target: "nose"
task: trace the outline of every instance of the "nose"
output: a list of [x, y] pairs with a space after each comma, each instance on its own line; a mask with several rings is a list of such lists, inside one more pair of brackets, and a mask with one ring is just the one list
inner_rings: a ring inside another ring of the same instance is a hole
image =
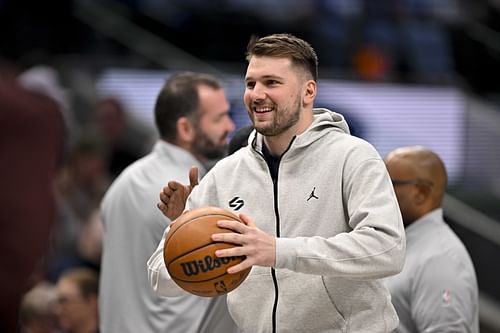
[[266, 97], [266, 92], [265, 88], [262, 84], [258, 83], [257, 82], [251, 91], [251, 94], [252, 100], [256, 101], [260, 101], [265, 99]]
[[235, 127], [235, 125], [232, 119], [228, 116], [227, 118], [226, 125], [227, 132], [231, 132], [234, 131]]

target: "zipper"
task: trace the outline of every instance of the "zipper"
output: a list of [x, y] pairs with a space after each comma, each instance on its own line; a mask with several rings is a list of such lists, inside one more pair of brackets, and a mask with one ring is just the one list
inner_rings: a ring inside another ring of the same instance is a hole
[[[279, 221], [278, 205], [277, 194], [277, 179], [272, 178], [272, 171], [270, 166], [264, 154], [256, 149], [253, 150], [262, 157], [268, 168], [271, 179], [273, 184], [274, 208], [276, 223], [276, 235], [278, 238], [280, 234]], [[275, 297], [273, 305], [272, 316], [272, 333], [276, 333], [276, 329], [277, 325], [276, 320], [276, 315], [278, 300], [278, 286], [276, 274], [275, 269], [271, 266], [271, 274], [273, 281], [275, 292]], [[279, 169], [279, 164], [281, 161], [281, 157], [278, 163], [278, 171]]]
[[[296, 138], [295, 135], [290, 142], [287, 148], [281, 156], [278, 161], [276, 169], [276, 176], [275, 180], [272, 176], [273, 174], [270, 164], [262, 152], [256, 149], [252, 145], [253, 151], [262, 157], [268, 168], [273, 184], [274, 204], [274, 208], [276, 224], [276, 237], [279, 238], [280, 236], [280, 220], [278, 202], [278, 176], [280, 164], [283, 157], [290, 149], [292, 145]], [[277, 317], [278, 295], [279, 288], [275, 269], [271, 266], [271, 274], [273, 281], [275, 292], [275, 296], [272, 313], [272, 332], [275, 333], [277, 332]]]
[[[280, 219], [278, 201], [278, 177], [281, 161], [284, 155], [288, 152], [292, 145], [296, 137], [295, 135], [290, 142], [287, 148], [281, 156], [278, 161], [276, 169], [276, 176], [275, 180], [272, 176], [272, 171], [270, 166], [265, 157], [262, 153], [258, 152], [263, 158], [266, 162], [272, 179], [273, 184], [274, 202], [274, 207], [276, 226], [276, 237], [279, 238], [280, 236]], [[272, 313], [272, 332], [275, 333], [277, 332], [277, 318], [278, 294], [279, 288], [275, 269], [271, 266], [271, 274], [273, 282], [275, 289], [275, 296]]]
[[[276, 333], [277, 325], [276, 320], [277, 322], [277, 314], [276, 316], [278, 301], [278, 283], [275, 269], [271, 266], [271, 273], [275, 289], [275, 298], [273, 306], [272, 317], [272, 324], [273, 330], [271, 332]], [[278, 193], [278, 184], [277, 179], [273, 179], [274, 202], [274, 206], [276, 222], [276, 237], [279, 238], [280, 236], [280, 220], [278, 208], [278, 199], [277, 201]], [[278, 171], [279, 169], [279, 163], [281, 162], [281, 158], [278, 164]]]

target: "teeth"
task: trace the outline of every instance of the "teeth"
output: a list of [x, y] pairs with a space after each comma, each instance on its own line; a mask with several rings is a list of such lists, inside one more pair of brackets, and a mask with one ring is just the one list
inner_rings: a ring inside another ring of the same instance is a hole
[[264, 108], [260, 107], [262, 108], [254, 108], [255, 112], [262, 113], [267, 112], [271, 112], [273, 109], [269, 107]]

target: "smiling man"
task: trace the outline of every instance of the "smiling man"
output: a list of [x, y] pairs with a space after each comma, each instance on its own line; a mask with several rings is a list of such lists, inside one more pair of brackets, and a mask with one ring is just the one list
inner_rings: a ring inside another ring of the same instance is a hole
[[[215, 251], [218, 257], [247, 256], [243, 262], [228, 269], [231, 274], [253, 266], [249, 276], [238, 288], [228, 294], [228, 305], [232, 317], [243, 332], [389, 332], [397, 326], [398, 320], [387, 291], [379, 279], [401, 271], [405, 247], [404, 230], [396, 199], [383, 161], [370, 144], [349, 134], [348, 127], [342, 115], [323, 109], [313, 109], [317, 89], [317, 57], [312, 47], [303, 40], [288, 34], [277, 34], [259, 38], [252, 38], [247, 49], [248, 66], [245, 78], [244, 102], [255, 129], [250, 135], [248, 145], [218, 163], [191, 192], [187, 202], [188, 209], [211, 205], [235, 211], [246, 224], [218, 221], [219, 226], [230, 229], [235, 232], [211, 235], [214, 240], [241, 245], [231, 249]], [[150, 282], [157, 291], [168, 296], [181, 295], [181, 291], [169, 278], [162, 259], [163, 240], [148, 262]], [[168, 216], [179, 192], [167, 186], [160, 196], [159, 208]], [[236, 196], [244, 204], [235, 206], [230, 204]]]

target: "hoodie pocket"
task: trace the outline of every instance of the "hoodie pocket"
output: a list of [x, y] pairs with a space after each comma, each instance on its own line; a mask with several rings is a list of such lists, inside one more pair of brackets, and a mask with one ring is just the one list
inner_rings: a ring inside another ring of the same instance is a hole
[[279, 331], [288, 332], [345, 332], [346, 322], [335, 303], [335, 300], [331, 297], [326, 288], [322, 276], [292, 273], [281, 271], [279, 275], [279, 280], [278, 321]]
[[235, 322], [242, 332], [256, 333], [259, 332], [272, 332], [272, 312], [275, 294], [273, 281], [268, 268], [254, 266], [250, 274], [240, 286], [228, 294], [227, 299], [229, 311]]

